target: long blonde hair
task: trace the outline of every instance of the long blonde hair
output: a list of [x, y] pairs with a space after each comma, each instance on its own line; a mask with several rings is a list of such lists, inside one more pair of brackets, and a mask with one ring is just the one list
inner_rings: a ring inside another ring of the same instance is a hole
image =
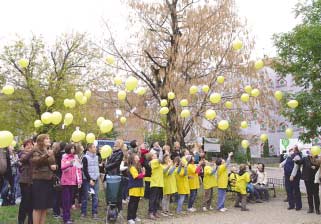
[[123, 149], [124, 147], [124, 141], [121, 139], [117, 139], [115, 142], [114, 148], [115, 150], [119, 149]]

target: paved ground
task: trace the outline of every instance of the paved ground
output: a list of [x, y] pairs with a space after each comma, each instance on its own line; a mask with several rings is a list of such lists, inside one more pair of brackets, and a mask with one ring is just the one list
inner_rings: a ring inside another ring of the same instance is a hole
[[157, 223], [178, 224], [182, 223], [191, 224], [321, 224], [321, 215], [311, 214], [307, 214], [307, 205], [306, 198], [303, 198], [303, 202], [304, 206], [303, 210], [299, 211], [292, 210], [290, 211], [287, 210], [287, 203], [282, 202], [281, 198], [277, 198], [267, 203], [259, 204], [249, 204], [248, 207], [251, 210], [248, 212], [241, 212], [239, 209], [231, 208], [225, 213], [221, 213], [216, 211], [212, 212], [200, 213], [192, 215], [187, 215], [183, 217], [170, 218], [155, 222], [151, 221], [145, 221], [142, 223], [149, 223], [147, 224]]

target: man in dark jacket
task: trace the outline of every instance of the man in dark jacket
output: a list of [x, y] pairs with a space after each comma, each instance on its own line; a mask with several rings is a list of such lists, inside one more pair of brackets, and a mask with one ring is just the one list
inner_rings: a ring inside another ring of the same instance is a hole
[[316, 174], [320, 166], [312, 164], [312, 161], [313, 157], [309, 155], [298, 162], [300, 165], [301, 163], [303, 168], [302, 171], [302, 179], [304, 180], [306, 188], [308, 200], [309, 208], [308, 213], [313, 213], [315, 208], [315, 210], [316, 214], [320, 214], [320, 208], [319, 187], [319, 183], [314, 183], [315, 177]]

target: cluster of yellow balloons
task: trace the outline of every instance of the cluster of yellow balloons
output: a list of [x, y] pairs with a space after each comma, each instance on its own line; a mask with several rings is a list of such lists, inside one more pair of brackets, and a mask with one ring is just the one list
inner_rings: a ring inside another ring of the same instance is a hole
[[64, 106], [67, 108], [74, 108], [76, 105], [76, 101], [73, 99], [65, 99], [64, 102]]
[[99, 126], [101, 133], [108, 133], [112, 131], [113, 127], [113, 123], [112, 121], [107, 119], [107, 120], [102, 117], [99, 117], [97, 120], [97, 125]]
[[70, 113], [66, 113], [64, 119], [64, 125], [68, 126], [72, 123], [73, 119], [73, 115]]
[[108, 145], [104, 145], [104, 146], [100, 148], [100, 153], [101, 157], [103, 160], [109, 157], [112, 153], [112, 148]]
[[[44, 124], [48, 124], [53, 123], [51, 124], [58, 125], [62, 120], [62, 114], [60, 112], [56, 111], [52, 113], [48, 112], [44, 112], [41, 116], [41, 122]], [[41, 125], [39, 126], [39, 122], [37, 120], [37, 125], [35, 120], [35, 127], [40, 127]]]
[[221, 100], [221, 94], [219, 93], [212, 93], [210, 96], [210, 101], [212, 104], [216, 104], [220, 102]]
[[2, 148], [10, 146], [12, 144], [13, 140], [14, 137], [12, 133], [8, 131], [0, 131], [0, 148]]
[[75, 93], [75, 98], [79, 104], [84, 105], [82, 104], [86, 104], [91, 95], [91, 93], [89, 89], [88, 92], [86, 90], [87, 94], [85, 95], [82, 93], [84, 92], [78, 91]]
[[14, 92], [14, 87], [10, 85], [5, 85], [2, 89], [2, 91], [1, 92], [6, 95], [12, 95]]
[[92, 133], [88, 133], [86, 136], [86, 142], [89, 143], [94, 143], [95, 139], [96, 139], [94, 134]]

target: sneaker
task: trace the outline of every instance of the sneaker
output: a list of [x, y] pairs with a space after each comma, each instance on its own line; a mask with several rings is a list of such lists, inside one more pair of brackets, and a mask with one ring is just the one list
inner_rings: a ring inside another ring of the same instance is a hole
[[196, 210], [196, 209], [192, 207], [193, 208], [186, 209], [190, 212], [195, 212]]
[[126, 200], [122, 200], [123, 205], [124, 204], [127, 204], [129, 202]]
[[211, 205], [209, 209], [210, 210], [214, 210], [214, 209]]
[[128, 224], [135, 224], [135, 222], [132, 218], [131, 220], [128, 220]]
[[166, 214], [170, 216], [173, 216], [174, 214], [167, 211]]
[[141, 219], [137, 217], [136, 217], [134, 221], [137, 222], [141, 222]]
[[165, 212], [161, 212], [160, 214], [165, 217], [168, 217], [168, 214]]
[[257, 202], [255, 203], [263, 203], [263, 201], [259, 199], [255, 201]]
[[204, 212], [208, 211], [206, 207], [203, 207], [202, 209]]
[[223, 208], [218, 210], [221, 212], [225, 212], [227, 211]]
[[156, 220], [156, 216], [155, 218], [154, 214], [150, 213], [149, 216], [150, 219], [152, 220]]
[[161, 218], [159, 214], [157, 212], [153, 214], [155, 218]]

